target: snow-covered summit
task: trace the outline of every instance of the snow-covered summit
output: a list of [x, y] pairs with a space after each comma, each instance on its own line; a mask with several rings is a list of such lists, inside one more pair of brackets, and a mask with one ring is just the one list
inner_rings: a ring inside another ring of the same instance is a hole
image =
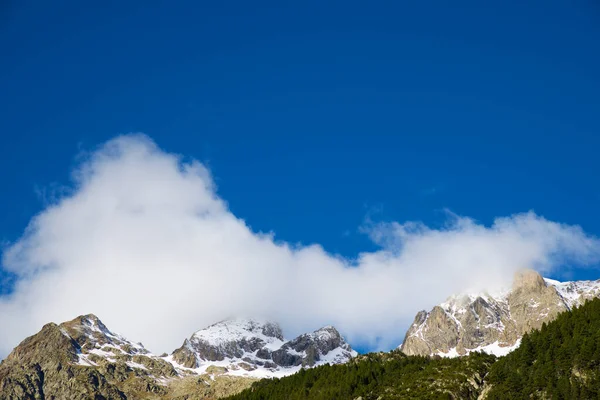
[[274, 343], [280, 347], [283, 337], [282, 330], [278, 324], [265, 320], [242, 318], [234, 318], [221, 321], [194, 333], [189, 341], [203, 341], [215, 346], [219, 346], [231, 342], [246, 340], [259, 339], [267, 343]]
[[310, 333], [303, 334], [291, 340], [285, 340], [278, 324], [269, 321], [253, 319], [236, 318], [222, 321], [196, 332], [167, 358], [178, 367], [196, 371], [200, 373], [213, 366], [228, 374], [260, 377], [267, 376], [280, 376], [294, 373], [302, 367], [310, 367], [327, 363], [343, 363], [357, 355], [333, 326], [327, 326]]

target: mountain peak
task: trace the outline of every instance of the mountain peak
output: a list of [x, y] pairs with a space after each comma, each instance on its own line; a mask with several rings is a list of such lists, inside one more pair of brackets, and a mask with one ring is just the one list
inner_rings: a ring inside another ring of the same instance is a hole
[[198, 331], [192, 335], [192, 339], [196, 338], [205, 340], [216, 344], [225, 341], [229, 341], [233, 339], [240, 339], [245, 337], [256, 336], [283, 340], [283, 336], [281, 328], [278, 324], [267, 320], [252, 318], [241, 318], [237, 317], [223, 320]]
[[110, 335], [114, 336], [112, 333], [96, 315], [92, 314], [88, 314], [84, 315], [80, 315], [72, 320], [64, 322], [60, 324], [61, 327], [70, 331], [76, 330], [84, 332], [88, 334], [92, 334], [92, 332], [97, 332], [103, 335]]
[[183, 367], [195, 369], [205, 369], [210, 365], [225, 368], [234, 372], [244, 370], [241, 374], [252, 374], [254, 370], [262, 376], [291, 373], [302, 366], [311, 366], [321, 363], [342, 363], [357, 355], [333, 326], [327, 326], [310, 333], [303, 334], [292, 340], [286, 341], [278, 324], [270, 321], [248, 318], [233, 318], [218, 322], [194, 333], [190, 338], [185, 340], [182, 346], [170, 356], [175, 363]]
[[513, 290], [540, 291], [547, 287], [546, 283], [541, 275], [537, 271], [530, 269], [523, 269], [516, 272], [514, 276], [513, 283]]
[[311, 333], [305, 334], [310, 336], [313, 340], [323, 342], [328, 341], [332, 341], [335, 343], [334, 347], [338, 347], [345, 342], [338, 330], [334, 327], [330, 325], [322, 327], [316, 330]]
[[62, 323], [59, 326], [62, 332], [73, 340], [79, 348], [78, 352], [79, 364], [84, 365], [96, 365], [100, 359], [110, 360], [115, 360], [119, 357], [124, 356], [128, 357], [138, 355], [150, 355], [150, 352], [140, 343], [133, 343], [122, 336], [116, 333], [111, 332], [101, 320], [95, 314], [87, 314], [76, 317], [72, 320]]
[[327, 325], [320, 328], [313, 332], [325, 332], [339, 334], [339, 332], [334, 326], [330, 325]]

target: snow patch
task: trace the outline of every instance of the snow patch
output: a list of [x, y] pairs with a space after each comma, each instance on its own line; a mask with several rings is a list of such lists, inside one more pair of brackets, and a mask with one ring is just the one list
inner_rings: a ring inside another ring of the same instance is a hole
[[[502, 344], [497, 341], [491, 344], [471, 349], [465, 349], [466, 353], [463, 355], [467, 355], [473, 352], [482, 352], [500, 357], [508, 354], [520, 346], [521, 339], [518, 339], [514, 345], [510, 345]], [[460, 356], [455, 346], [447, 352], [439, 352], [435, 354], [447, 358], [452, 358]]]

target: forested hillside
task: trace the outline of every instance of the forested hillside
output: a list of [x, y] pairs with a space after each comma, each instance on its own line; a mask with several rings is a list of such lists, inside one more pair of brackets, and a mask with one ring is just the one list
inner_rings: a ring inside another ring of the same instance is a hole
[[397, 350], [389, 353], [373, 353], [362, 356], [345, 365], [325, 366], [312, 369], [302, 370], [298, 373], [285, 378], [259, 381], [250, 389], [230, 398], [234, 400], [299, 399], [351, 399], [360, 398], [366, 400], [402, 398], [411, 399], [427, 398], [432, 399], [477, 399], [482, 385], [482, 379], [496, 358], [490, 355], [475, 353], [467, 357], [451, 359], [435, 359], [419, 356], [407, 356]]
[[451, 359], [435, 358], [419, 356], [407, 356], [398, 351], [387, 353], [374, 353], [361, 356], [346, 365], [325, 366], [301, 371], [294, 375], [279, 379], [267, 379], [254, 383], [251, 388], [233, 396], [230, 400], [307, 399], [358, 399], [366, 400], [403, 399], [475, 399], [480, 398], [488, 400], [523, 399], [600, 399], [600, 299], [595, 299], [570, 312], [563, 313], [554, 321], [523, 337], [520, 347], [507, 356], [501, 358], [473, 352], [469, 356]]
[[570, 312], [563, 313], [554, 321], [523, 337], [520, 347], [505, 357], [499, 359], [493, 366], [486, 380], [492, 387], [487, 399], [519, 399], [540, 398], [563, 399], [598, 399], [600, 394], [600, 299], [595, 299]]

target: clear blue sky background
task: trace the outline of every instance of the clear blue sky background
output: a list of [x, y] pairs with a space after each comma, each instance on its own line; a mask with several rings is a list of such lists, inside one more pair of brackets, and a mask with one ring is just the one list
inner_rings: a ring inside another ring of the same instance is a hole
[[[39, 1], [1, 1], [0, 6], [0, 240], [12, 241], [19, 237], [31, 217], [43, 208], [43, 193], [58, 183], [67, 184], [75, 155], [121, 133], [144, 131], [163, 148], [202, 160], [210, 166], [221, 194], [236, 215], [246, 220], [255, 230], [274, 231], [280, 240], [321, 244], [329, 251], [351, 257], [374, 246], [357, 229], [368, 214], [379, 220], [419, 220], [435, 225], [444, 220], [443, 207], [490, 224], [493, 218], [532, 209], [549, 219], [582, 226], [589, 233], [600, 235], [598, 172], [600, 168], [600, 6], [597, 1], [503, 1], [275, 2]], [[598, 271], [578, 271], [576, 278], [598, 277]], [[11, 290], [6, 281], [0, 291]]]

